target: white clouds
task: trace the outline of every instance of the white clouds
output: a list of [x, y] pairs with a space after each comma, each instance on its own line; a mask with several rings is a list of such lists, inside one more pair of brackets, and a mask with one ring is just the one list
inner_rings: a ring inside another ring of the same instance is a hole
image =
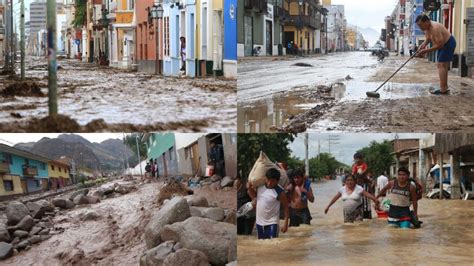
[[345, 6], [345, 10], [346, 16], [348, 23], [362, 27], [370, 27], [378, 31], [384, 28], [384, 17], [391, 15], [392, 12], [398, 0], [366, 0], [362, 1], [358, 0], [332, 0], [332, 4], [340, 4]]

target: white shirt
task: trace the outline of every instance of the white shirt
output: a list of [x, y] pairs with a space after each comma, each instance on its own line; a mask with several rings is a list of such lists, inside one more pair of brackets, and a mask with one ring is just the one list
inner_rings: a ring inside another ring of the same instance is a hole
[[388, 183], [389, 181], [387, 177], [383, 175], [382, 175], [377, 178], [377, 193], [381, 191]]
[[267, 187], [264, 185], [257, 188], [257, 196], [256, 219], [256, 224], [263, 226], [275, 224], [279, 224], [280, 204], [279, 193], [285, 190], [279, 185], [272, 189]]
[[339, 189], [339, 193], [341, 193], [341, 197], [343, 201], [343, 207], [345, 211], [352, 211], [356, 208], [362, 204], [362, 200], [363, 194], [364, 189], [360, 186], [358, 185], [357, 184], [351, 194], [348, 194], [346, 185], [344, 186]]

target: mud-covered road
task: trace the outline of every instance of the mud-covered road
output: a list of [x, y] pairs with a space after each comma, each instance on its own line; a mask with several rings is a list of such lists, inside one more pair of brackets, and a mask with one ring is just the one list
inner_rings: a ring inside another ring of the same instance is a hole
[[[59, 114], [68, 116], [82, 127], [94, 120], [102, 119], [109, 127], [101, 128], [93, 124], [87, 128], [79, 131], [101, 131], [125, 128], [129, 125], [149, 130], [212, 131], [226, 132], [235, 130], [236, 122], [236, 81], [220, 78], [204, 78], [164, 77], [136, 72], [129, 72], [77, 61], [64, 59], [58, 61], [60, 68], [58, 72], [58, 104]], [[27, 63], [27, 79], [37, 83], [45, 96], [36, 98], [32, 95], [8, 97], [0, 96], [0, 122], [4, 125], [3, 131], [8, 131], [6, 124], [28, 131], [36, 130], [22, 125], [34, 118], [40, 118], [48, 116], [47, 95], [47, 62], [42, 58], [30, 58]], [[3, 75], [0, 79], [0, 92], [15, 82]], [[112, 125], [124, 125], [116, 127]]]
[[449, 74], [450, 95], [436, 96], [429, 93], [430, 88], [439, 86], [436, 65], [424, 59], [414, 59], [380, 90], [381, 99], [366, 98], [366, 92], [374, 90], [400, 66], [409, 58], [391, 55], [382, 64], [367, 52], [352, 52], [313, 57], [281, 59], [252, 59], [239, 62], [238, 91], [238, 132], [314, 131], [359, 132], [367, 131], [374, 132], [435, 132], [469, 131], [474, 127], [474, 114], [470, 107], [474, 98], [474, 81], [470, 78], [462, 78], [453, 72]]

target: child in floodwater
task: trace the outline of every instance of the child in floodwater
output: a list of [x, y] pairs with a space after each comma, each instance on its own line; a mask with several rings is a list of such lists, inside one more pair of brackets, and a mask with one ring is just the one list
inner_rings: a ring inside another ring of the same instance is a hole
[[[369, 172], [367, 163], [365, 162], [361, 153], [357, 152], [353, 155], [354, 163], [352, 169], [352, 174], [355, 178], [356, 184], [362, 187], [367, 192], [371, 193], [370, 189], [370, 185], [371, 181], [368, 177]], [[369, 199], [366, 197], [362, 197], [363, 209], [363, 219], [371, 219], [372, 217], [371, 207]]]
[[[380, 192], [377, 196], [377, 198], [385, 194], [386, 190], [391, 192], [389, 196], [390, 202], [388, 217], [388, 223], [393, 226], [404, 228], [410, 228], [410, 223], [414, 224], [415, 228], [419, 228], [421, 223], [418, 219], [417, 210], [418, 212], [418, 198], [416, 185], [409, 180], [410, 173], [408, 169], [404, 167], [400, 167], [398, 170], [398, 175], [397, 179], [390, 181]], [[410, 211], [410, 205], [413, 204], [413, 212]]]
[[345, 178], [345, 185], [341, 188], [339, 190], [328, 205], [325, 210], [325, 214], [327, 214], [331, 206], [341, 197], [343, 201], [343, 207], [344, 223], [352, 223], [355, 221], [363, 221], [363, 203], [362, 199], [364, 196], [374, 201], [377, 210], [379, 206], [379, 203], [375, 196], [371, 194], [366, 191], [360, 186], [356, 184], [355, 179], [353, 175], [347, 175]]
[[289, 209], [290, 227], [294, 226], [298, 226], [301, 224], [307, 224], [309, 225], [312, 218], [310, 212], [308, 208], [308, 200], [313, 203], [314, 201], [314, 197], [313, 192], [311, 188], [309, 179], [305, 178], [304, 173], [301, 169], [297, 169], [292, 171], [289, 177], [292, 181], [287, 187], [288, 197], [290, 201], [289, 205]]
[[288, 229], [288, 218], [289, 214], [288, 209], [288, 200], [284, 189], [278, 184], [280, 177], [280, 170], [271, 167], [266, 173], [266, 181], [265, 185], [260, 186], [256, 189], [249, 183], [248, 195], [253, 199], [256, 198], [256, 223], [258, 239], [269, 239], [278, 237], [279, 229], [279, 220], [280, 204], [282, 204], [284, 209], [284, 225], [281, 230], [284, 234]]

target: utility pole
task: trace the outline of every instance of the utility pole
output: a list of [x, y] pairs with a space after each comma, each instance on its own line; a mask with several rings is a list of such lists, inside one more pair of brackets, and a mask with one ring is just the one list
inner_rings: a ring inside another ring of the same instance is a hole
[[47, 32], [48, 54], [48, 97], [49, 115], [57, 115], [58, 111], [57, 100], [57, 72], [56, 49], [56, 34], [57, 36], [56, 27], [56, 0], [47, 0]]
[[24, 81], [25, 79], [25, 9], [24, 0], [21, 0], [21, 4], [20, 25], [20, 39], [21, 59], [21, 80]]
[[308, 177], [309, 177], [309, 153], [308, 142], [309, 142], [308, 138], [308, 133], [305, 133], [305, 165], [305, 176]]
[[140, 157], [139, 148], [138, 136], [135, 136], [136, 142], [137, 151], [138, 163], [140, 170], [141, 177], [143, 177], [143, 175], [141, 165], [141, 161]]

